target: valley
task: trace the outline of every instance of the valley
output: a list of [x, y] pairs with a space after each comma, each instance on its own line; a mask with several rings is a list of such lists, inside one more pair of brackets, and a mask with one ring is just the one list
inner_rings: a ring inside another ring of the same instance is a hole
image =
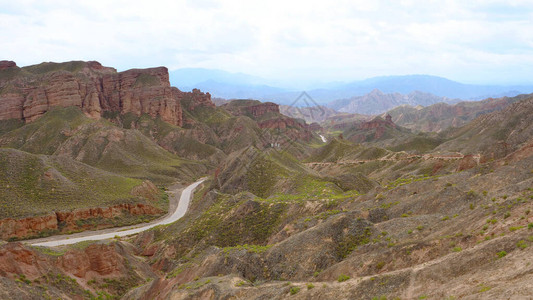
[[[439, 103], [443, 98], [434, 97], [425, 107], [415, 106], [401, 95], [372, 92], [375, 97], [352, 97], [342, 113], [319, 107], [284, 107], [275, 103], [249, 99], [211, 99], [211, 94], [195, 89], [187, 93], [171, 86], [167, 68], [133, 69], [120, 72], [96, 62], [45, 63], [21, 68], [5, 61], [0, 64], [0, 235], [0, 299], [483, 299], [526, 299], [533, 294], [533, 213], [533, 94], [468, 102]], [[387, 106], [376, 100], [377, 96], [388, 98]]]

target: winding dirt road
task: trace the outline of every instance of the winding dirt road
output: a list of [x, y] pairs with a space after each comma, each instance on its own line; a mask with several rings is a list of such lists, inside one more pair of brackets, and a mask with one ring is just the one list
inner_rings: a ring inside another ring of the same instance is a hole
[[138, 233], [149, 229], [159, 225], [169, 224], [176, 221], [185, 215], [192, 197], [192, 193], [196, 187], [202, 183], [207, 178], [203, 178], [183, 189], [179, 195], [181, 189], [180, 187], [176, 187], [168, 192], [170, 201], [169, 212], [166, 216], [145, 225], [136, 225], [112, 228], [101, 230], [83, 232], [66, 236], [62, 235], [55, 236], [34, 240], [30, 240], [24, 243], [35, 246], [44, 246], [51, 247], [72, 244], [84, 241], [93, 240], [101, 240], [110, 239], [119, 236], [126, 236]]

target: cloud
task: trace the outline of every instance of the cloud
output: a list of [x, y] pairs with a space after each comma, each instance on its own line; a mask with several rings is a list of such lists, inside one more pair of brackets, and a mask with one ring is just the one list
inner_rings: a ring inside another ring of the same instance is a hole
[[286, 80], [351, 80], [380, 75], [421, 73], [438, 75], [469, 82], [529, 82], [533, 71], [533, 6], [530, 1], [422, 1], [418, 0], [384, 1], [247, 1], [228, 0], [174, 1], [17, 1], [0, 0], [0, 32], [4, 41], [0, 51], [0, 59], [13, 59], [20, 65], [34, 64], [43, 61], [89, 60], [94, 59], [119, 69], [165, 65], [170, 68], [193, 67], [215, 68]]

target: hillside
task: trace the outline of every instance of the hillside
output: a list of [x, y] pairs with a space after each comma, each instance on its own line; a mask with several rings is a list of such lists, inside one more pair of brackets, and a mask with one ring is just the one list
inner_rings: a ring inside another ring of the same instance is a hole
[[[281, 115], [278, 108], [266, 115], [255, 113], [237, 113], [216, 106], [210, 101], [210, 96], [195, 89], [191, 92], [182, 92], [169, 86], [166, 68], [140, 70], [136, 69], [117, 73], [114, 69], [105, 67], [96, 62], [77, 62], [47, 63], [21, 68], [13, 64], [2, 70], [0, 104], [4, 112], [0, 119], [0, 148], [18, 153], [27, 160], [34, 155], [46, 158], [37, 170], [55, 168], [62, 164], [71, 165], [74, 173], [70, 175], [61, 174], [63, 181], [41, 185], [45, 171], [29, 174], [39, 183], [26, 183], [26, 176], [15, 176], [9, 180], [7, 164], [3, 174], [12, 193], [6, 193], [3, 200], [7, 213], [0, 218], [3, 225], [0, 229], [3, 238], [24, 238], [144, 222], [161, 215], [168, 209], [164, 194], [160, 190], [176, 182], [187, 183], [220, 167], [231, 153], [253, 146], [261, 150], [273, 143], [279, 144], [281, 139], [291, 142], [291, 151], [301, 154], [307, 152], [300, 143], [314, 138], [304, 122]], [[136, 186], [150, 187], [156, 195], [153, 204], [134, 196]], [[65, 213], [74, 215], [66, 226], [58, 215]], [[29, 207], [14, 204], [23, 201], [31, 189]], [[93, 180], [92, 173], [103, 173], [101, 180]], [[31, 201], [39, 201], [38, 205], [31, 207]], [[117, 185], [115, 190], [109, 187], [111, 183]], [[56, 163], [50, 166], [48, 159]]]
[[168, 152], [146, 137], [138, 131], [118, 128], [102, 120], [98, 121], [88, 118], [76, 107], [53, 109], [34, 122], [25, 125], [0, 136], [0, 146], [18, 149], [30, 153], [51, 155], [73, 159], [98, 168], [126, 176], [152, 180], [157, 183], [166, 184], [173, 182], [178, 178], [186, 179], [193, 174], [184, 172], [180, 167], [187, 166], [190, 170], [205, 171], [205, 167], [200, 164], [186, 161]]
[[491, 98], [480, 101], [472, 102], [460, 102], [452, 105], [444, 103], [439, 103], [424, 107], [414, 107], [410, 105], [402, 105], [386, 112], [391, 115], [394, 122], [399, 125], [419, 131], [430, 131], [439, 132], [451, 127], [460, 127], [479, 116], [485, 114], [500, 110], [504, 108], [508, 105], [517, 101], [524, 99], [527, 95], [522, 95], [514, 97], [505, 97], [495, 99]]
[[523, 99], [512, 104], [500, 111], [485, 115], [480, 116], [471, 122], [460, 128], [449, 130], [446, 134], [449, 140], [438, 147], [437, 150], [459, 151], [463, 153], [477, 154], [481, 155], [481, 160], [484, 161], [501, 158], [509, 155], [514, 152], [531, 144], [533, 133], [533, 114], [533, 96], [529, 95]]
[[[168, 197], [162, 192], [173, 183], [187, 184], [200, 177], [208, 177], [195, 192], [185, 216], [172, 224], [158, 226], [135, 235], [98, 242], [86, 241], [74, 245], [49, 248], [14, 242], [0, 243], [0, 298], [15, 299], [63, 298], [68, 299], [227, 299], [232, 298], [255, 299], [527, 299], [533, 292], [533, 266], [527, 263], [533, 246], [533, 131], [533, 99], [531, 95], [452, 105], [436, 105], [414, 111], [406, 106], [392, 110], [398, 114], [373, 117], [348, 113], [329, 117], [323, 122], [325, 143], [305, 120], [282, 115], [279, 104], [254, 100], [232, 100], [215, 107], [208, 94], [195, 90], [172, 97], [164, 100], [155, 94], [167, 90], [161, 80], [140, 89], [127, 85], [131, 78], [115, 88], [120, 96], [98, 98], [102, 108], [114, 97], [140, 104], [152, 103], [154, 110], [127, 110], [122, 106], [101, 110], [98, 115], [90, 114], [87, 106], [63, 102], [42, 106], [32, 118], [22, 105], [22, 117], [0, 119], [0, 185], [7, 192], [0, 194], [2, 239], [9, 240], [144, 222], [163, 214], [168, 207]], [[10, 67], [9, 90], [16, 89], [26, 102], [35, 104], [30, 91], [63, 85], [46, 79], [68, 73], [81, 85], [87, 78], [126, 75], [111, 70], [104, 76], [83, 63], [43, 64], [31, 69]], [[415, 128], [422, 128], [428, 118], [443, 128], [439, 133], [418, 133], [395, 122], [395, 118]], [[159, 109], [169, 103], [179, 108], [179, 123], [167, 121]], [[11, 92], [0, 94], [0, 106], [12, 100]], [[450, 123], [463, 126], [443, 129]], [[71, 95], [72, 89], [65, 87], [64, 94]], [[47, 101], [60, 98], [47, 94]]]
[[0, 216], [0, 238], [12, 240], [77, 231], [94, 228], [103, 228], [113, 226], [122, 226], [138, 222], [139, 217], [147, 221], [163, 214], [168, 208], [168, 202], [165, 194], [150, 182], [121, 176], [100, 170], [64, 157], [37, 155], [11, 149], [0, 149], [0, 185], [2, 189], [0, 196], [0, 204], [2, 208]]
[[294, 106], [280, 105], [280, 112], [285, 115], [293, 118], [304, 119], [308, 124], [315, 123], [320, 123], [324, 121], [328, 118], [339, 114], [340, 113], [328, 107], [322, 106], [295, 107]]
[[[285, 185], [284, 195], [272, 194], [266, 198], [244, 193], [234, 195], [209, 190], [208, 186], [199, 192], [190, 216], [169, 227], [144, 234], [136, 240], [138, 246], [158, 248], [149, 259], [168, 275], [162, 280], [131, 291], [126, 298], [131, 299], [155, 296], [155, 291], [165, 291], [160, 297], [200, 298], [216, 291], [221, 296], [263, 297], [281, 299], [289, 296], [296, 299], [317, 298], [381, 297], [418, 298], [479, 298], [526, 297], [532, 290], [530, 279], [531, 265], [517, 263], [527, 258], [531, 244], [531, 202], [533, 198], [532, 152], [520, 149], [504, 158], [484, 163], [473, 160], [470, 156], [433, 152], [423, 155], [414, 155], [355, 144], [341, 140], [333, 140], [306, 160], [305, 166], [326, 177], [340, 178], [341, 174], [359, 174], [359, 183], [345, 191], [336, 188], [337, 184], [323, 179], [308, 181], [304, 175], [299, 180], [304, 190]], [[527, 101], [523, 101], [515, 113], [532, 112]], [[499, 113], [492, 113], [485, 118], [499, 118]], [[178, 230], [186, 235], [173, 238]], [[169, 255], [168, 249], [180, 250]], [[430, 274], [440, 274], [438, 279]]]
[[417, 91], [414, 91], [406, 95], [398, 93], [394, 93], [386, 94], [377, 89], [376, 89], [366, 95], [333, 101], [327, 106], [340, 112], [373, 115], [382, 113], [401, 105], [408, 105], [415, 106], [419, 105], [426, 106], [441, 102], [452, 103], [459, 101], [456, 99], [451, 99]]

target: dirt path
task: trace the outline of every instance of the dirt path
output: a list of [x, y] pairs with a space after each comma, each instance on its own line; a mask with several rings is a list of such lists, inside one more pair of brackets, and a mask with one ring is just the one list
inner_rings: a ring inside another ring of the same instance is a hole
[[45, 238], [25, 241], [24, 243], [35, 246], [46, 246], [51, 247], [77, 243], [82, 241], [111, 239], [117, 236], [125, 236], [135, 234], [141, 232], [159, 225], [163, 225], [172, 223], [184, 216], [187, 210], [192, 197], [192, 193], [196, 187], [202, 183], [206, 178], [203, 178], [183, 189], [180, 185], [175, 185], [170, 187], [169, 196], [169, 212], [163, 217], [150, 223], [133, 225], [129, 226], [112, 228], [94, 231], [87, 231], [70, 235], [63, 235], [53, 236]]

